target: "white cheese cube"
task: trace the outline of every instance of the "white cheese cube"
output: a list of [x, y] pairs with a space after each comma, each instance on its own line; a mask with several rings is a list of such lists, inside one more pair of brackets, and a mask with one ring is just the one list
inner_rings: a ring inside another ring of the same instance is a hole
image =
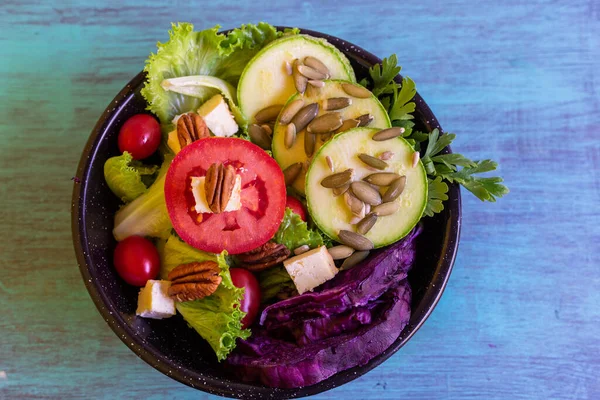
[[[212, 213], [206, 199], [205, 186], [205, 177], [191, 177], [191, 187], [195, 203], [195, 211], [198, 213]], [[236, 174], [233, 190], [224, 212], [236, 211], [241, 208], [241, 175]]]
[[202, 116], [209, 130], [216, 136], [225, 137], [229, 137], [237, 133], [239, 128], [230, 110], [222, 95], [215, 95], [201, 106], [197, 111], [200, 116]]
[[322, 246], [284, 261], [284, 265], [288, 273], [291, 277], [300, 295], [307, 291], [311, 291], [318, 286], [333, 278], [338, 272], [333, 259], [327, 250], [326, 246]]
[[145, 318], [161, 319], [171, 317], [176, 313], [174, 300], [167, 294], [172, 282], [160, 280], [148, 280], [145, 287], [140, 290], [138, 297], [138, 306], [135, 314]]

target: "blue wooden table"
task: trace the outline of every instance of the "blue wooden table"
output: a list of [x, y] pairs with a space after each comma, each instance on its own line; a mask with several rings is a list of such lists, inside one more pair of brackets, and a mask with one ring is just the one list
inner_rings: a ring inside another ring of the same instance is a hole
[[403, 349], [380, 367], [351, 383], [316, 397], [320, 399], [364, 398], [465, 399], [600, 399], [600, 2], [596, 0], [529, 1], [505, 0], [393, 1], [267, 2], [123, 1], [113, 2], [2, 0], [0, 10], [0, 398], [213, 398], [165, 377], [136, 357], [111, 331], [96, 310], [81, 281], [71, 244], [70, 223], [71, 177], [75, 171], [81, 149], [97, 118], [118, 90], [141, 69], [157, 40], [164, 41], [171, 21], [193, 21], [198, 29], [220, 24], [225, 28], [262, 20], [275, 24], [304, 27], [338, 35], [383, 57], [396, 51], [406, 74], [412, 78], [445, 129], [459, 134], [454, 149], [471, 157], [496, 159], [512, 193], [495, 204], [484, 204], [464, 194], [462, 239], [454, 271], [442, 300], [426, 324]]

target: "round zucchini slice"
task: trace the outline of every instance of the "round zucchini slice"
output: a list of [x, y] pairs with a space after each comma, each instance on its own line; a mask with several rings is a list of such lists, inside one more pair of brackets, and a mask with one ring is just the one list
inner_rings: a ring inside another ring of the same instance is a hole
[[345, 55], [325, 40], [306, 35], [291, 35], [273, 41], [252, 58], [242, 73], [238, 85], [238, 95], [239, 105], [242, 112], [250, 122], [254, 122], [254, 117], [257, 112], [269, 106], [285, 103], [289, 97], [296, 92], [293, 77], [288, 74], [286, 63], [292, 64], [295, 59], [302, 61], [306, 56], [311, 56], [321, 61], [329, 70], [330, 78], [355, 81], [354, 71]]
[[[357, 231], [357, 217], [352, 213], [343, 194], [336, 196], [331, 188], [324, 187], [321, 183], [324, 179], [332, 174], [327, 158], [329, 157], [336, 173], [352, 168], [352, 182], [360, 181], [370, 175], [381, 172], [392, 173], [405, 177], [404, 189], [396, 200], [399, 209], [390, 215], [380, 216], [372, 227], [365, 235], [378, 248], [393, 243], [408, 234], [421, 218], [427, 202], [428, 190], [426, 171], [420, 161], [412, 168], [414, 150], [407, 141], [400, 137], [382, 141], [376, 141], [371, 138], [380, 130], [368, 128], [354, 128], [338, 135], [322, 146], [310, 164], [306, 178], [306, 196], [309, 213], [319, 228], [334, 240], [339, 241], [338, 234], [340, 230]], [[388, 166], [382, 170], [378, 170], [368, 165], [358, 157], [361, 153], [376, 157], [385, 152], [391, 152], [391, 158], [385, 161]], [[384, 195], [389, 186], [379, 186], [380, 195]]]
[[[303, 95], [296, 93], [287, 101], [286, 106], [298, 99], [303, 99], [305, 106], [316, 102], [319, 107], [318, 116], [331, 112], [339, 112], [343, 120], [354, 119], [360, 116], [371, 115], [372, 119], [368, 126], [382, 129], [391, 127], [390, 119], [384, 107], [375, 96], [371, 94], [365, 98], [359, 98], [348, 95], [344, 89], [343, 85], [351, 83], [343, 80], [325, 80], [325, 85], [318, 90], [311, 90]], [[304, 144], [304, 137], [306, 130], [297, 133], [295, 142], [290, 148], [286, 147], [285, 140], [287, 125], [281, 124], [278, 118], [274, 128], [272, 147], [273, 155], [283, 170], [295, 163], [300, 162], [305, 166], [300, 174], [291, 186], [301, 194], [304, 194], [305, 180], [305, 175], [309, 161]], [[341, 109], [328, 111], [324, 110], [324, 103], [333, 99], [341, 98], [349, 98], [352, 104]], [[316, 135], [315, 150], [313, 154], [329, 139], [329, 135]]]

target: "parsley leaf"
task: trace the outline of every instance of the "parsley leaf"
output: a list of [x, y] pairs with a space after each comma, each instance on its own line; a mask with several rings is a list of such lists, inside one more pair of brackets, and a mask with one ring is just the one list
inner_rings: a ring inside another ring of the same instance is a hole
[[428, 137], [429, 141], [422, 160], [428, 175], [445, 179], [453, 184], [455, 182], [460, 184], [481, 200], [486, 201], [495, 202], [497, 197], [501, 197], [510, 192], [506, 186], [502, 185], [503, 179], [499, 177], [483, 177], [474, 175], [496, 170], [498, 164], [491, 160], [473, 161], [460, 154], [455, 153], [449, 154], [438, 154], [445, 148], [452, 143], [456, 136], [455, 134], [450, 134], [440, 135], [439, 130], [435, 128]]
[[440, 136], [439, 130], [436, 128], [429, 134], [428, 143], [423, 159], [429, 159], [439, 153], [445, 148], [450, 145], [457, 135], [450, 133]]
[[508, 188], [500, 183], [504, 180], [499, 177], [487, 177], [473, 176], [476, 174], [493, 171], [497, 169], [497, 163], [491, 160], [474, 161], [472, 166], [463, 168], [459, 171], [450, 172], [441, 174], [442, 177], [450, 182], [457, 182], [463, 186], [481, 200], [486, 201], [495, 202], [497, 197], [501, 197], [509, 193]]
[[[381, 65], [377, 64], [369, 69], [369, 73], [372, 83], [372, 91], [379, 99], [388, 112], [393, 126], [405, 128], [403, 136], [415, 150], [423, 153], [421, 160], [428, 176], [428, 200], [424, 214], [431, 216], [444, 210], [443, 201], [447, 200], [448, 185], [445, 181], [460, 184], [481, 200], [493, 202], [499, 197], [506, 195], [509, 191], [507, 187], [502, 184], [503, 179], [499, 177], [480, 177], [479, 174], [496, 170], [498, 164], [490, 160], [474, 161], [460, 154], [440, 154], [444, 149], [452, 143], [457, 135], [450, 133], [442, 134], [436, 128], [430, 134], [419, 131], [413, 131], [414, 124], [412, 120], [416, 105], [412, 100], [416, 93], [415, 83], [409, 77], [404, 77], [401, 84], [396, 83], [394, 78], [401, 71], [401, 67], [397, 65], [397, 55], [393, 54], [389, 57], [383, 59]], [[359, 83], [365, 87], [369, 87], [369, 79], [365, 78]], [[421, 144], [427, 141], [427, 148], [422, 152]]]
[[425, 210], [424, 209], [424, 214], [428, 216], [432, 216], [436, 213], [441, 212], [444, 208], [442, 202], [448, 199], [447, 193], [448, 191], [448, 185], [442, 181], [442, 178], [438, 176], [433, 179], [428, 178], [428, 199]]
[[387, 93], [391, 93], [398, 86], [394, 80], [395, 76], [401, 71], [401, 67], [397, 65], [398, 62], [396, 54], [392, 54], [389, 58], [384, 58], [381, 65], [377, 64], [369, 69], [369, 74], [373, 82], [373, 86], [372, 93], [376, 96]]
[[[409, 120], [414, 117], [410, 114], [415, 111], [415, 104], [411, 101], [416, 93], [416, 87], [414, 81], [407, 77], [403, 78], [402, 83], [398, 84], [394, 79], [401, 71], [396, 54], [393, 54], [389, 57], [383, 59], [381, 64], [374, 65], [369, 69], [369, 73], [373, 86], [371, 90], [374, 95], [378, 97], [382, 104], [386, 109], [394, 126], [400, 126], [397, 121]], [[360, 84], [367, 87], [370, 80], [366, 78], [360, 81]]]
[[416, 107], [415, 103], [411, 101], [416, 93], [416, 85], [409, 77], [403, 77], [401, 88], [399, 91], [397, 85], [393, 90], [393, 102], [389, 112], [390, 118], [392, 121], [399, 120], [413, 119], [412, 112], [414, 112]]
[[435, 163], [441, 163], [445, 165], [452, 170], [456, 170], [456, 166], [469, 167], [475, 167], [476, 163], [462, 155], [455, 153], [450, 154], [445, 154], [437, 155], [430, 158]]

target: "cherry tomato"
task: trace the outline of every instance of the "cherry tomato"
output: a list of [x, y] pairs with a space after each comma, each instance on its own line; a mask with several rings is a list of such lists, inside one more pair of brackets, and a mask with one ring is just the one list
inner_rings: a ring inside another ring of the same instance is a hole
[[152, 242], [140, 236], [130, 236], [117, 244], [114, 254], [114, 262], [115, 268], [118, 273], [128, 284], [141, 287], [144, 286], [149, 279], [153, 279], [158, 275], [160, 268], [160, 259], [158, 251]]
[[161, 133], [160, 126], [156, 119], [150, 115], [146, 114], [136, 114], [128, 119], [123, 125], [120, 130], [118, 138], [118, 145], [121, 152], [128, 151], [134, 159], [139, 160], [146, 158], [153, 154], [159, 147], [161, 140]]
[[239, 288], [245, 288], [244, 296], [240, 304], [240, 309], [248, 314], [242, 319], [242, 325], [244, 329], [252, 325], [257, 316], [260, 306], [261, 294], [259, 284], [254, 275], [246, 269], [238, 268], [232, 268], [230, 271], [231, 277], [234, 285]]
[[299, 215], [302, 220], [306, 222], [306, 212], [304, 207], [302, 203], [296, 198], [290, 195], [287, 195], [286, 202], [286, 207], [292, 209], [293, 212]]

